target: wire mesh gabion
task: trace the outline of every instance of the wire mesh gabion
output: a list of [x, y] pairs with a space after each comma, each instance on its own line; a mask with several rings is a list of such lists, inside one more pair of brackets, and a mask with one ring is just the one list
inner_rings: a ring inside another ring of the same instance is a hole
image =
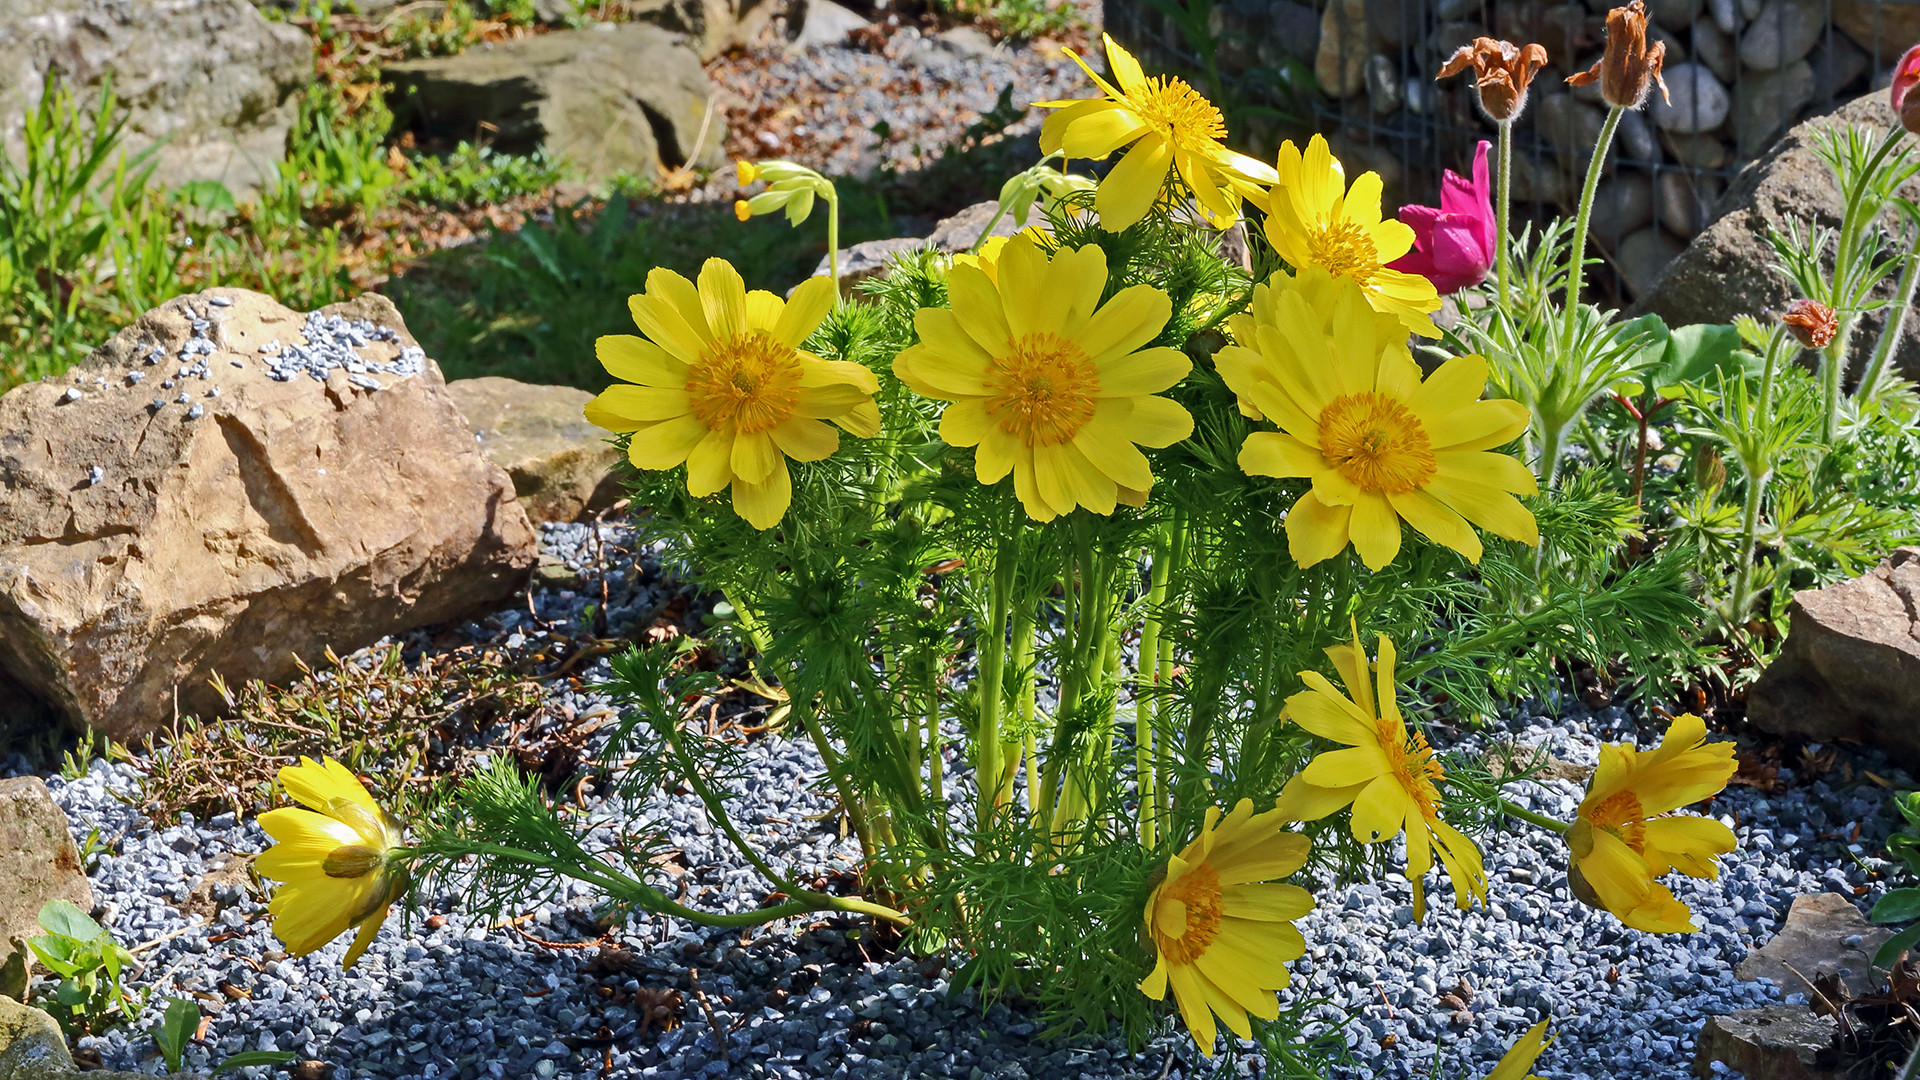
[[[1563, 80], [1600, 58], [1607, 0], [1193, 0], [1176, 9], [1167, 0], [1109, 0], [1104, 17], [1111, 33], [1150, 64], [1208, 82], [1234, 121], [1236, 144], [1268, 157], [1281, 139], [1322, 132], [1351, 172], [1374, 170], [1383, 176], [1388, 207], [1437, 201], [1443, 169], [1466, 173], [1477, 140], [1494, 138], [1494, 126], [1475, 109], [1470, 74], [1436, 82], [1436, 73], [1454, 51], [1481, 35], [1546, 46], [1551, 64], [1536, 76], [1526, 113], [1515, 126], [1514, 206], [1518, 215], [1542, 218], [1571, 210], [1604, 114], [1597, 87], [1571, 88]], [[1617, 274], [1599, 284], [1621, 302], [1647, 287], [1668, 259], [1713, 219], [1713, 206], [1737, 173], [1795, 124], [1886, 85], [1895, 59], [1920, 39], [1920, 0], [1647, 0], [1651, 40], [1666, 42], [1666, 100], [1656, 90], [1648, 109], [1624, 116], [1596, 202], [1592, 234]]]

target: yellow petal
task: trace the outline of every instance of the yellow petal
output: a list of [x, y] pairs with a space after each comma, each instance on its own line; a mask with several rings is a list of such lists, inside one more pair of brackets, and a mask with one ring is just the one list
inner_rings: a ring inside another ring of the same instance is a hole
[[1544, 1036], [1549, 1022], [1543, 1019], [1536, 1024], [1509, 1048], [1486, 1080], [1528, 1080], [1528, 1074], [1542, 1052], [1553, 1040]]
[[1370, 570], [1379, 571], [1392, 562], [1398, 552], [1401, 541], [1400, 520], [1384, 496], [1375, 492], [1363, 492], [1353, 505], [1350, 526], [1352, 541], [1356, 552]]
[[1325, 460], [1318, 450], [1283, 432], [1253, 432], [1245, 439], [1237, 459], [1240, 469], [1248, 474], [1276, 477], [1308, 477], [1325, 468]]
[[731, 448], [729, 466], [737, 482], [743, 481], [753, 484], [764, 483], [780, 458], [780, 452], [766, 432], [742, 433], [735, 435]]
[[636, 468], [658, 470], [675, 468], [684, 463], [693, 449], [708, 432], [705, 423], [690, 414], [650, 425], [634, 432], [629, 442], [628, 459]]
[[326, 812], [335, 799], [343, 799], [377, 813], [380, 808], [354, 774], [343, 765], [329, 756], [316, 764], [311, 758], [303, 756], [299, 765], [284, 767], [278, 771], [279, 782], [291, 797], [314, 810]]
[[706, 348], [708, 339], [703, 326], [697, 331], [678, 310], [664, 299], [648, 294], [637, 294], [629, 298], [629, 310], [638, 328], [649, 338], [669, 352], [674, 358], [688, 364], [698, 362]]
[[707, 497], [724, 489], [734, 480], [730, 467], [732, 436], [726, 432], [714, 430], [708, 432], [690, 451], [687, 461], [688, 490], [695, 497]]
[[744, 335], [748, 329], [746, 314], [746, 291], [744, 282], [737, 270], [723, 259], [709, 258], [702, 267], [698, 282], [698, 294], [707, 323], [716, 339], [729, 340]]
[[1304, 781], [1297, 775], [1287, 781], [1276, 803], [1276, 809], [1290, 820], [1301, 821], [1319, 820], [1351, 804], [1365, 785], [1333, 789], [1319, 788]]
[[[1397, 777], [1389, 772], [1371, 780], [1354, 800], [1351, 821], [1351, 831], [1355, 839], [1363, 843], [1371, 843], [1389, 839], [1399, 834], [1412, 816], [1418, 816], [1418, 810]], [[1383, 771], [1388, 767], [1382, 755], [1380, 760]]]
[[1348, 545], [1352, 508], [1348, 506], [1329, 506], [1310, 491], [1295, 502], [1285, 521], [1290, 556], [1301, 567], [1312, 566], [1343, 551]]
[[1384, 775], [1391, 781], [1389, 764], [1379, 745], [1368, 744], [1325, 752], [1315, 757], [1300, 774], [1305, 781], [1319, 787], [1330, 788], [1342, 788], [1370, 782]]
[[790, 417], [767, 433], [781, 452], [791, 458], [801, 461], [823, 460], [837, 451], [839, 442], [838, 433], [830, 426], [815, 420], [799, 417]]
[[1076, 337], [1076, 341], [1098, 367], [1105, 362], [1136, 351], [1159, 335], [1171, 315], [1171, 303], [1166, 294], [1148, 285], [1135, 285], [1121, 291], [1096, 311]]
[[1477, 565], [1483, 552], [1483, 545], [1465, 519], [1427, 492], [1417, 490], [1403, 494], [1390, 494], [1386, 497], [1395, 513], [1433, 542], [1457, 551]]
[[641, 386], [622, 383], [609, 387], [595, 398], [594, 402], [601, 410], [630, 421], [651, 422], [670, 420], [686, 415], [690, 410], [690, 398], [683, 386]]
[[1172, 162], [1172, 154], [1165, 140], [1158, 133], [1149, 133], [1134, 143], [1096, 189], [1095, 204], [1103, 228], [1117, 233], [1141, 221], [1161, 194]]
[[608, 335], [596, 339], [596, 356], [604, 368], [617, 379], [641, 385], [684, 387], [689, 369], [687, 365], [673, 358], [663, 349], [649, 341], [632, 335]]
[[1097, 397], [1110, 398], [1161, 393], [1175, 385], [1191, 371], [1192, 364], [1185, 354], [1173, 348], [1161, 347], [1115, 356], [1103, 362], [1096, 361], [1099, 387]]
[[761, 483], [750, 483], [736, 478], [732, 486], [733, 507], [738, 515], [759, 530], [772, 529], [783, 518], [791, 502], [791, 478], [785, 459], [775, 455], [773, 469]]
[[775, 340], [790, 347], [798, 348], [818, 327], [832, 310], [838, 298], [833, 281], [823, 276], [809, 279], [794, 290], [769, 333]]
[[1001, 355], [1009, 349], [1012, 337], [997, 288], [987, 274], [974, 266], [954, 265], [949, 276], [949, 305], [962, 329], [987, 355]]
[[1192, 418], [1185, 408], [1170, 399], [1154, 396], [1142, 396], [1131, 399], [1133, 408], [1128, 418], [1131, 441], [1143, 446], [1158, 448], [1169, 446], [1191, 435], [1193, 428]]

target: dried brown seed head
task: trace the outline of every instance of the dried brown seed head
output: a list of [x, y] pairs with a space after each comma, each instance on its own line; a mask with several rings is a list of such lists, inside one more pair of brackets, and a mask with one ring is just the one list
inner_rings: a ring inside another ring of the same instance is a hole
[[1479, 37], [1453, 54], [1440, 69], [1438, 77], [1448, 77], [1472, 67], [1481, 108], [1495, 123], [1505, 123], [1517, 118], [1524, 109], [1529, 85], [1536, 71], [1548, 62], [1548, 55], [1543, 45], [1531, 44], [1522, 47], [1506, 41], [1487, 37]]

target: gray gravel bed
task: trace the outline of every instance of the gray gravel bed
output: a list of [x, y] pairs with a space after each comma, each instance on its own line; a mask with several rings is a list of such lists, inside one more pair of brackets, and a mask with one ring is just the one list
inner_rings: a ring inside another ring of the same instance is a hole
[[[861, 922], [837, 917], [717, 933], [667, 918], [636, 919], [618, 934], [626, 956], [596, 960], [598, 949], [557, 950], [458, 914], [447, 897], [419, 897], [405, 919], [397, 911], [353, 972], [339, 970], [345, 938], [300, 961], [284, 956], [256, 899], [229, 885], [213, 925], [199, 925], [178, 910], [199, 878], [231, 854], [261, 851], [268, 839], [251, 820], [150, 822], [124, 799], [138, 781], [133, 766], [96, 761], [82, 779], [47, 778], [81, 841], [95, 828], [108, 847], [90, 870], [106, 922], [125, 944], [156, 941], [134, 982], [162, 996], [195, 993], [211, 1017], [208, 1044], [190, 1050], [191, 1063], [247, 1049], [281, 1049], [334, 1064], [341, 1077], [537, 1077], [1024, 1078], [1117, 1080], [1208, 1075], [1187, 1039], [1170, 1028], [1136, 1058], [1114, 1038], [1041, 1039], [1033, 1016], [950, 989], [939, 962], [872, 950]], [[1426, 1077], [1438, 1051], [1443, 1077], [1479, 1077], [1535, 1019], [1552, 1017], [1557, 1038], [1537, 1070], [1550, 1078], [1680, 1077], [1689, 1074], [1695, 1034], [1706, 1015], [1783, 999], [1780, 987], [1735, 982], [1732, 968], [1778, 930], [1794, 895], [1831, 888], [1870, 904], [1893, 816], [1885, 789], [1835, 773], [1776, 795], [1736, 786], [1710, 806], [1741, 838], [1719, 882], [1673, 880], [1706, 929], [1694, 936], [1644, 936], [1570, 900], [1559, 842], [1529, 827], [1482, 837], [1492, 891], [1487, 910], [1457, 913], [1444, 882], [1431, 890], [1427, 923], [1415, 927], [1404, 877], [1315, 889], [1321, 907], [1300, 923], [1311, 952], [1294, 966], [1296, 1000], [1326, 997], [1317, 1018], [1344, 1031], [1357, 1064], [1336, 1077]], [[678, 594], [697, 624], [703, 598], [663, 570], [657, 552], [634, 551], [624, 528], [547, 527], [544, 548], [590, 578], [576, 589], [540, 589], [525, 603], [463, 628], [508, 650], [537, 648], [543, 635], [571, 628], [600, 600], [599, 566], [608, 570], [609, 624], [632, 629]], [[859, 849], [835, 830], [830, 801], [812, 792], [821, 762], [805, 742], [758, 740], [744, 748], [752, 781], [731, 804], [773, 861], [812, 875], [855, 866]], [[731, 851], [692, 798], [659, 795], [640, 812], [685, 852], [687, 900], [726, 911], [756, 907], [768, 887]], [[1621, 711], [1572, 708], [1558, 721], [1525, 710], [1500, 729], [1439, 740], [1444, 747], [1475, 753], [1508, 736], [1572, 762], [1591, 765], [1601, 742], [1632, 738], [1651, 746], [1660, 730]], [[530, 936], [562, 941], [593, 939], [597, 897], [564, 883], [519, 926]], [[160, 1070], [151, 1038], [127, 1028], [85, 1041], [112, 1067]], [[645, 987], [686, 992], [685, 1025], [667, 1033], [644, 1029], [628, 1000]], [[1548, 781], [1509, 789], [1536, 810], [1567, 817], [1580, 795], [1576, 784]], [[1910, 784], [1877, 756], [1841, 750], [1841, 764]], [[583, 714], [612, 704], [593, 692], [562, 690], [564, 704]], [[1230, 1072], [1266, 1075], [1258, 1055], [1245, 1054]], [[691, 993], [696, 969], [718, 1029]], [[581, 813], [605, 822], [614, 808], [589, 800]], [[597, 660], [585, 684], [609, 674]]]

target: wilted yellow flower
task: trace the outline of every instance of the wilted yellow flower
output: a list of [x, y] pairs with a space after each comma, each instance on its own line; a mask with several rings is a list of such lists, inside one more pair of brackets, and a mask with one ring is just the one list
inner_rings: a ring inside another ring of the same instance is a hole
[[1291, 820], [1316, 820], [1350, 805], [1352, 835], [1362, 843], [1384, 842], [1405, 831], [1407, 839], [1407, 876], [1412, 884], [1414, 919], [1424, 918], [1424, 876], [1431, 868], [1435, 849], [1453, 883], [1459, 908], [1465, 910], [1476, 897], [1484, 902], [1488, 887], [1480, 852], [1472, 841], [1441, 819], [1441, 796], [1436, 784], [1446, 773], [1422, 734], [1406, 726], [1397, 705], [1395, 645], [1383, 634], [1378, 637], [1377, 690], [1356, 630], [1353, 643], [1326, 649], [1348, 691], [1344, 695], [1316, 671], [1299, 673], [1308, 689], [1288, 698], [1284, 715], [1310, 732], [1349, 748], [1320, 754], [1285, 785], [1277, 807]]
[[1673, 871], [1704, 880], [1717, 877], [1716, 857], [1734, 850], [1738, 843], [1730, 827], [1709, 817], [1664, 815], [1719, 793], [1737, 769], [1732, 742], [1705, 745], [1706, 727], [1699, 717], [1685, 713], [1672, 721], [1659, 748], [1643, 754], [1627, 743], [1602, 746], [1599, 763], [1567, 838], [1575, 862], [1568, 875], [1575, 894], [1585, 902], [1612, 912], [1627, 926], [1655, 934], [1697, 931], [1688, 907], [1655, 879]]
[[1061, 152], [1068, 158], [1103, 159], [1121, 147], [1132, 147], [1098, 187], [1095, 202], [1103, 228], [1118, 232], [1142, 220], [1158, 198], [1171, 173], [1178, 172], [1209, 224], [1224, 229], [1238, 220], [1240, 199], [1275, 181], [1275, 173], [1262, 162], [1227, 149], [1220, 143], [1227, 133], [1222, 112], [1184, 81], [1174, 77], [1147, 77], [1136, 59], [1103, 33], [1109, 68], [1117, 85], [1101, 78], [1072, 50], [1065, 50], [1105, 94], [1105, 98], [1036, 102], [1040, 108], [1060, 109], [1044, 122], [1039, 143], [1043, 153]]
[[1294, 278], [1281, 273], [1255, 289], [1249, 311], [1229, 321], [1236, 342], [1215, 354], [1215, 366], [1248, 415], [1264, 416], [1283, 430], [1249, 434], [1238, 458], [1247, 474], [1312, 479], [1312, 489], [1294, 504], [1285, 521], [1291, 556], [1304, 567], [1342, 552], [1350, 542], [1369, 568], [1379, 570], [1398, 555], [1402, 519], [1429, 538], [1477, 562], [1484, 549], [1472, 526], [1527, 544], [1539, 542], [1535, 518], [1511, 493], [1531, 494], [1538, 489], [1531, 471], [1513, 458], [1487, 451], [1516, 437], [1529, 422], [1526, 408], [1509, 400], [1479, 400], [1488, 376], [1486, 361], [1478, 356], [1453, 357], [1423, 382], [1400, 324], [1372, 308], [1353, 281], [1310, 266]]
[[281, 808], [262, 813], [258, 822], [276, 842], [253, 863], [262, 876], [282, 882], [268, 903], [275, 933], [294, 956], [306, 956], [353, 927], [359, 930], [342, 964], [350, 968], [374, 940], [391, 906], [405, 893], [409, 880], [404, 861], [397, 857], [403, 842], [403, 827], [375, 802], [352, 772], [329, 757], [319, 764], [303, 756], [300, 765], [280, 769], [279, 782], [296, 801], [311, 809]]
[[1267, 883], [1291, 875], [1303, 865], [1311, 843], [1304, 836], [1280, 831], [1285, 817], [1276, 810], [1254, 815], [1252, 799], [1242, 799], [1223, 820], [1219, 807], [1208, 807], [1201, 835], [1167, 863], [1165, 877], [1152, 892], [1145, 909], [1145, 923], [1155, 951], [1156, 966], [1139, 988], [1153, 1000], [1163, 1000], [1169, 986], [1190, 1033], [1203, 1054], [1212, 1057], [1216, 1039], [1215, 1014], [1240, 1038], [1251, 1038], [1249, 1015], [1272, 1021], [1279, 1016], [1275, 991], [1288, 987], [1289, 975], [1283, 964], [1304, 955], [1305, 939], [1291, 923], [1313, 909], [1313, 897], [1299, 886]]
[[1012, 473], [1016, 492], [1030, 517], [1044, 522], [1081, 506], [1108, 515], [1120, 501], [1138, 506], [1154, 481], [1148, 461], [1136, 446], [1165, 447], [1190, 435], [1193, 419], [1181, 405], [1157, 395], [1179, 381], [1192, 367], [1185, 355], [1173, 348], [1142, 348], [1161, 332], [1172, 311], [1167, 294], [1147, 285], [1131, 286], [1099, 305], [1107, 280], [1106, 254], [1096, 245], [1047, 255], [1033, 236], [1023, 232], [1001, 247], [988, 268], [956, 261], [949, 276], [950, 309], [919, 309], [914, 320], [921, 342], [898, 355], [892, 369], [917, 394], [951, 402], [941, 418], [940, 437], [953, 446], [976, 446], [976, 476], [982, 484], [995, 484]]
[[1551, 1044], [1552, 1038], [1546, 1036], [1547, 1020], [1541, 1020], [1511, 1046], [1485, 1080], [1541, 1080], [1530, 1074], [1531, 1068], [1546, 1046]]
[[1269, 212], [1263, 229], [1276, 251], [1292, 268], [1321, 267], [1333, 276], [1351, 279], [1360, 286], [1371, 306], [1397, 316], [1409, 332], [1426, 337], [1441, 336], [1430, 315], [1442, 305], [1435, 285], [1425, 277], [1387, 268], [1413, 248], [1415, 233], [1406, 223], [1381, 217], [1382, 181], [1377, 173], [1365, 172], [1347, 187], [1342, 166], [1332, 155], [1325, 137], [1314, 135], [1304, 154], [1288, 139], [1278, 153], [1278, 179], [1269, 196], [1255, 201]]
[[629, 298], [630, 313], [647, 338], [616, 334], [599, 338], [595, 350], [605, 369], [626, 382], [610, 387], [585, 406], [586, 419], [611, 431], [632, 433], [627, 456], [637, 469], [669, 469], [686, 464], [689, 493], [701, 498], [731, 487], [734, 509], [755, 528], [770, 529], [782, 519], [791, 501], [791, 477], [785, 460], [816, 461], [838, 450], [838, 435], [828, 421], [857, 436], [871, 437], [880, 431], [880, 415], [871, 395], [879, 388], [874, 374], [858, 364], [824, 359], [799, 347], [834, 308], [835, 282], [825, 277], [810, 278], [786, 301], [765, 290], [746, 291], [740, 274], [723, 259], [708, 259], [696, 285], [679, 274], [658, 267], [649, 274], [646, 292]]

